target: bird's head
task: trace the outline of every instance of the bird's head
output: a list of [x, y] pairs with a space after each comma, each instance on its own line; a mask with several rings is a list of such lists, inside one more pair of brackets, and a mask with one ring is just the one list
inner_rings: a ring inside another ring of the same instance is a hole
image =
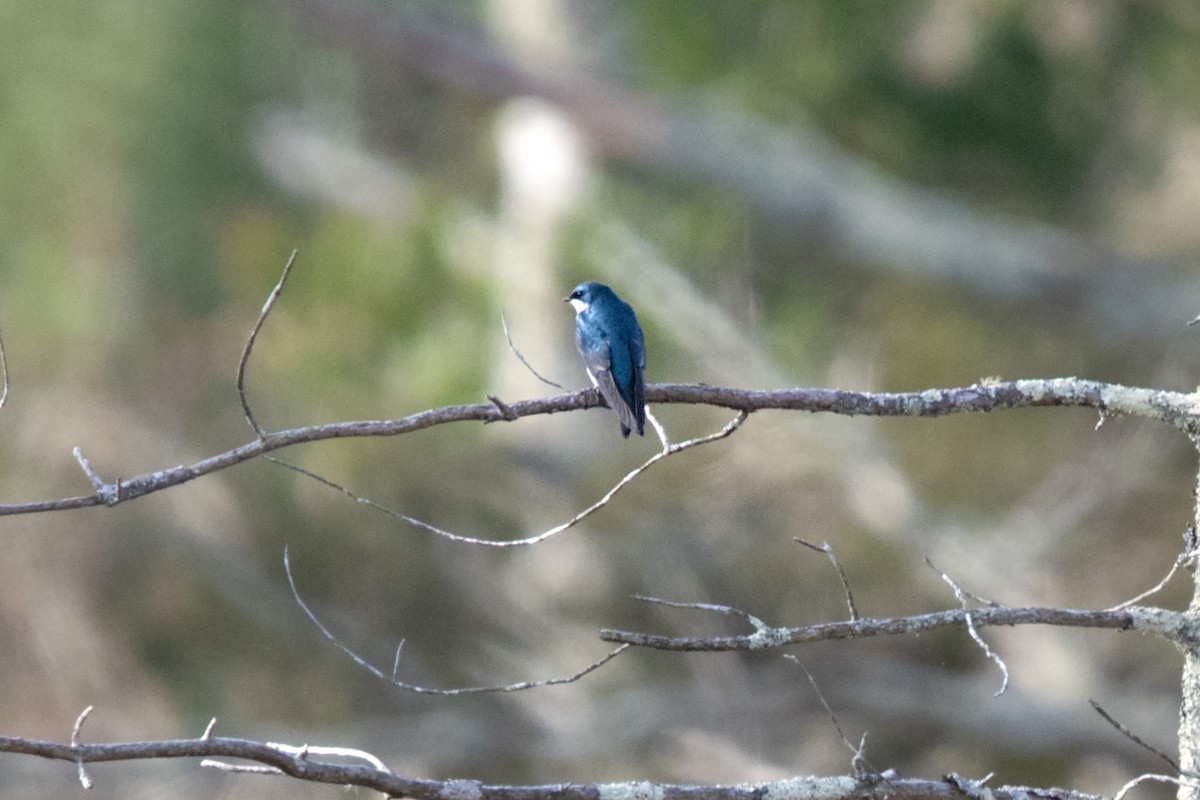
[[601, 295], [606, 292], [611, 293], [610, 289], [602, 284], [594, 282], [586, 282], [578, 285], [563, 301], [570, 303], [578, 315], [589, 308], [592, 303]]

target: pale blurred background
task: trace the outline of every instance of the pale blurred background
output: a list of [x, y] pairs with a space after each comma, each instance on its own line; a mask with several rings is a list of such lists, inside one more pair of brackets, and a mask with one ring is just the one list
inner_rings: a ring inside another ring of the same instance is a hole
[[[13, 385], [0, 417], [0, 502], [33, 501], [91, 491], [70, 453], [77, 445], [109, 481], [196, 460], [250, 440], [233, 383], [243, 342], [292, 248], [301, 256], [249, 364], [249, 397], [266, 428], [402, 415], [434, 406], [551, 393], [509, 352], [500, 319], [537, 370], [572, 389], [586, 386], [563, 294], [585, 277], [606, 281], [637, 308], [648, 338], [650, 381], [897, 391], [1021, 377], [1073, 376], [1187, 391], [1200, 380], [1200, 269], [1200, 7], [1191, 1], [481, 0], [474, 2], [6, 2], [0, 6], [0, 323]], [[97, 706], [82, 735], [89, 742], [197, 736], [215, 715], [222, 735], [369, 749], [399, 772], [500, 783], [632, 779], [729, 782], [848, 772], [850, 756], [802, 673], [774, 652], [738, 655], [629, 654], [577, 684], [508, 696], [418, 697], [378, 682], [324, 641], [288, 595], [281, 559], [286, 545], [303, 595], [348, 644], [386, 668], [403, 638], [402, 679], [440, 688], [566, 676], [604, 654], [603, 626], [685, 633], [741, 631], [730, 620], [636, 604], [631, 594], [733, 604], [780, 626], [844, 618], [843, 594], [830, 564], [792, 539], [831, 543], [866, 615], [921, 613], [955, 604], [926, 556], [972, 591], [1013, 605], [1111, 606], [1155, 584], [1174, 560], [1191, 513], [1196, 458], [1184, 437], [1151, 423], [1051, 409], [934, 420], [875, 420], [760, 413], [733, 438], [662, 463], [579, 528], [532, 549], [492, 550], [435, 540], [280, 467], [256, 461], [117, 508], [0, 519], [0, 733], [65, 740], [80, 709]], [[866, 731], [873, 765], [929, 778], [948, 772], [1112, 794], [1128, 777], [1164, 767], [1115, 732], [1086, 705], [1092, 697], [1153, 744], [1173, 751], [1180, 659], [1167, 643], [1131, 635], [1027, 628], [983, 632], [1013, 672], [1009, 692], [993, 698], [1001, 676], [963, 632], [795, 648], [853, 740]], [[280, 455], [401, 512], [468, 536], [516, 539], [569, 519], [655, 450], [653, 439], [622, 441], [611, 415], [599, 410], [491, 426], [457, 425], [394, 439], [316, 443]], [[93, 797], [336, 797], [340, 790], [167, 763], [95, 765]], [[3, 798], [67, 796], [79, 791], [73, 766], [0, 755]], [[703, 408], [656, 408], [675, 440], [720, 428], [732, 415]], [[1178, 608], [1190, 595], [1180, 579], [1155, 601]]]

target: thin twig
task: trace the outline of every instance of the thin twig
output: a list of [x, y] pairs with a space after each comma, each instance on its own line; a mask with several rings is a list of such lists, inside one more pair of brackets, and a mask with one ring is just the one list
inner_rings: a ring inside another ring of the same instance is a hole
[[951, 587], [963, 611], [965, 623], [970, 636], [991, 660], [995, 663], [1002, 674], [1002, 683], [994, 696], [999, 696], [1006, 691], [1009, 681], [1009, 673], [1005, 663], [988, 645], [983, 639], [976, 628], [971, 611], [968, 607], [968, 600], [965, 593], [959, 585], [943, 571], [937, 568], [927, 556], [926, 563], [940, 575], [943, 581]]
[[1145, 741], [1113, 717], [1094, 699], [1089, 698], [1089, 705], [1115, 728], [1126, 737], [1146, 750], [1164, 760], [1176, 773], [1180, 773], [1180, 767], [1177, 761], [1163, 751]]
[[792, 540], [815, 551], [824, 553], [833, 565], [837, 572], [842, 584], [848, 607], [850, 621], [858, 620], [859, 616], [847, 577], [828, 542], [823, 542], [821, 547], [798, 538]]
[[244, 774], [277, 775], [283, 775], [283, 770], [277, 767], [253, 764], [235, 764], [215, 759], [207, 759], [200, 760], [200, 767], [209, 768], [224, 772]]
[[[317, 617], [299, 594], [290, 567], [289, 553], [285, 547], [283, 561], [286, 575], [294, 600], [308, 618], [323, 635], [353, 661], [376, 677], [400, 689], [419, 694], [446, 696], [493, 693], [509, 693], [576, 682], [585, 676], [603, 666], [623, 652], [630, 645], [621, 645], [598, 660], [569, 676], [530, 681], [524, 681], [511, 684], [452, 688], [434, 688], [404, 682], [397, 679], [394, 674], [390, 677], [377, 667], [353, 651], [336, 637]], [[398, 647], [396, 660], [398, 666], [399, 651]]]
[[867, 733], [864, 732], [857, 747], [850, 741], [812, 674], [800, 660], [794, 654], [785, 654], [784, 658], [799, 667], [806, 677], [818, 700], [826, 712], [838, 734], [851, 753], [851, 763], [856, 775], [860, 778], [868, 777], [880, 779], [890, 782], [894, 774], [884, 774], [866, 758], [865, 752]]
[[120, 501], [120, 483], [119, 479], [115, 484], [107, 484], [91, 466], [89, 461], [83, 454], [79, 446], [73, 448], [73, 454], [80, 467], [91, 483], [98, 497], [103, 498], [107, 505], [114, 505]]
[[[946, 774], [945, 779], [960, 792], [970, 800], [985, 800], [990, 797], [994, 797], [995, 793], [987, 789], [985, 785], [995, 774], [989, 773], [980, 779], [967, 778], [955, 772]], [[1092, 798], [1092, 800], [1099, 800], [1099, 798]]]
[[80, 447], [76, 446], [72, 452], [77, 462], [93, 486], [98, 492], [104, 490], [106, 485], [102, 478], [95, 472], [87, 458], [84, 456]]
[[[83, 724], [94, 709], [94, 705], [89, 705], [79, 714], [73, 726], [70, 741], [70, 745], [73, 749], [78, 747], [80, 743], [79, 738], [81, 730]], [[82, 787], [86, 790], [92, 788], [93, 783], [85, 767], [85, 763], [81, 755], [76, 761], [78, 778]]]
[[[741, 609], [726, 605], [700, 602], [671, 601], [644, 595], [635, 595], [634, 599], [644, 602], [652, 603], [674, 608], [708, 611], [741, 618], [754, 627], [754, 633], [747, 637], [748, 649], [760, 649], [779, 646], [786, 635], [786, 630], [769, 625], [759, 618]], [[605, 638], [603, 632], [601, 638]]]
[[[299, 760], [307, 760], [309, 755], [338, 757], [367, 762], [372, 768], [385, 773], [392, 774], [390, 769], [376, 756], [366, 751], [354, 748], [308, 745], [296, 746], [267, 741], [265, 746], [274, 748]], [[203, 759], [200, 766], [228, 772], [260, 774], [282, 774], [282, 770], [276, 767], [256, 765], [235, 764], [214, 759]]]
[[568, 520], [536, 535], [514, 540], [497, 540], [485, 539], [453, 533], [389, 508], [369, 498], [361, 496], [340, 484], [304, 468], [269, 456], [264, 459], [292, 470], [339, 492], [359, 503], [386, 514], [405, 523], [458, 543], [504, 548], [537, 544], [572, 528], [608, 504], [618, 492], [657, 462], [686, 449], [724, 439], [733, 433], [748, 417], [747, 412], [742, 412], [719, 431], [674, 445], [654, 455], [619, 481], [597, 501]]
[[784, 658], [799, 667], [806, 677], [818, 700], [826, 712], [841, 739], [856, 759], [862, 757], [862, 746], [856, 747], [848, 738], [831, 707], [824, 696], [812, 674], [794, 654], [784, 654]]
[[666, 606], [670, 608], [708, 611], [741, 618], [749, 623], [758, 631], [770, 630], [771, 626], [767, 625], [763, 620], [741, 609], [726, 605], [703, 602], [683, 601], [673, 601], [646, 595], [637, 594], [632, 597], [637, 601]]
[[1134, 788], [1142, 783], [1151, 781], [1195, 788], [1200, 785], [1197, 781], [1180, 778], [1172, 776], [1157, 774], [1144, 774], [1126, 783], [1117, 793], [1112, 800], [1124, 800], [1125, 796]]
[[646, 417], [657, 434], [660, 440], [664, 452], [668, 451], [671, 446], [664, 428], [654, 415], [648, 405], [645, 409]]
[[1108, 609], [1115, 611], [1124, 609], [1137, 604], [1146, 598], [1161, 591], [1176, 573], [1181, 566], [1182, 566], [1195, 555], [1186, 551], [1180, 554], [1172, 565], [1165, 577], [1160, 580], [1156, 585], [1136, 596]]
[[250, 355], [257, 337], [267, 317], [280, 294], [296, 259], [298, 251], [294, 249], [286, 263], [280, 278], [265, 302], [252, 330], [248, 337], [238, 364], [236, 386], [246, 421], [255, 432], [261, 440], [268, 434], [258, 423], [251, 410], [245, 393], [245, 372]]
[[2, 337], [0, 339], [0, 372], [3, 378], [3, 385], [0, 391], [0, 409], [4, 406], [7, 400], [9, 392], [9, 377], [7, 364]]
[[523, 355], [516, 347], [512, 338], [503, 312], [501, 312], [501, 320], [502, 326], [509, 348], [518, 359], [537, 379], [546, 384], [557, 388], [563, 391], [568, 391], [564, 386], [545, 377], [535, 370]]
[[493, 394], [487, 394], [487, 399], [494, 404], [501, 413], [504, 421], [516, 421], [520, 417], [513, 411], [511, 407], [497, 396]]

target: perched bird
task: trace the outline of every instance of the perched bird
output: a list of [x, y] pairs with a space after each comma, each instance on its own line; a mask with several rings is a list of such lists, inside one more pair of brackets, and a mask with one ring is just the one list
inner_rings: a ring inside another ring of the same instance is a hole
[[633, 309], [619, 298], [608, 286], [594, 282], [585, 282], [576, 287], [564, 300], [572, 305], [576, 313], [576, 342], [590, 379], [607, 403], [618, 415], [622, 436], [627, 437], [632, 429], [643, 435], [646, 416], [644, 390], [645, 349], [643, 333]]

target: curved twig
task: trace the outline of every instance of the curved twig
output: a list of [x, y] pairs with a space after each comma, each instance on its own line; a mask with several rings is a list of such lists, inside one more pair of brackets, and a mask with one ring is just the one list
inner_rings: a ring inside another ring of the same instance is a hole
[[328, 639], [353, 661], [376, 677], [400, 689], [418, 694], [453, 696], [481, 694], [509, 693], [550, 686], [561, 685], [575, 682], [608, 663], [627, 649], [629, 645], [620, 645], [603, 657], [569, 676], [538, 680], [517, 682], [512, 684], [451, 688], [437, 688], [408, 683], [396, 678], [402, 642], [398, 645], [391, 676], [356, 653], [334, 635], [319, 619], [299, 594], [290, 567], [289, 553], [285, 547], [283, 563], [286, 575], [294, 600], [308, 618], [324, 637]]
[[237, 367], [236, 387], [246, 421], [261, 440], [268, 435], [257, 421], [250, 408], [245, 391], [245, 371], [256, 339], [272, 308], [282, 291], [284, 285], [295, 262], [298, 251], [293, 249], [278, 281], [265, 302], [246, 342]]
[[359, 503], [384, 513], [398, 520], [454, 542], [502, 548], [537, 544], [570, 529], [608, 504], [616, 494], [654, 464], [674, 454], [693, 447], [717, 441], [729, 437], [746, 419], [748, 415], [742, 412], [719, 431], [667, 447], [624, 476], [598, 500], [566, 521], [534, 535], [514, 540], [495, 540], [478, 538], [454, 533], [389, 508], [369, 498], [361, 496], [341, 485], [309, 470], [278, 459], [266, 457], [271, 461], [323, 484], [349, 497]]

